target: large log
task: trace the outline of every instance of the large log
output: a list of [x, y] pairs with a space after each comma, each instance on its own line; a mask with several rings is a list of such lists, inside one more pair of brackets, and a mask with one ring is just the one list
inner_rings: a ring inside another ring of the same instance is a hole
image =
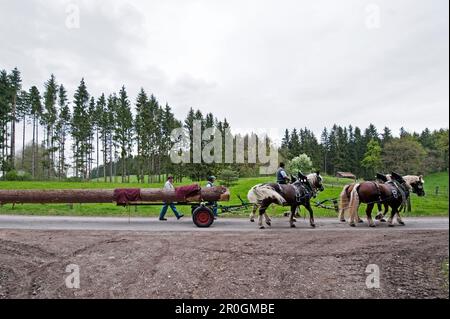
[[[115, 202], [114, 195], [114, 189], [70, 189], [48, 190], [0, 190], [0, 204], [15, 203], [48, 203], [52, 204], [61, 203], [111, 203]], [[137, 203], [172, 202], [197, 202], [228, 201], [230, 196], [228, 189], [224, 187], [218, 186], [219, 187], [202, 188], [198, 194], [188, 197], [181, 196], [173, 190], [157, 189], [140, 189], [141, 199], [139, 202], [130, 202], [130, 204]]]

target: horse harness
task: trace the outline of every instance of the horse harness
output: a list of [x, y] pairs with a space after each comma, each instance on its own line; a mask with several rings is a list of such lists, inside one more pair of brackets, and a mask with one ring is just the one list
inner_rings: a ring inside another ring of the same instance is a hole
[[294, 186], [295, 192], [295, 198], [297, 203], [301, 203], [303, 199], [308, 198], [306, 199], [311, 199], [309, 198], [313, 197], [314, 193], [310, 184], [308, 180], [308, 184], [307, 186], [305, 182], [301, 182], [292, 184]]
[[399, 183], [393, 180], [385, 183], [385, 184], [390, 186], [391, 193], [393, 198], [397, 199], [400, 198], [402, 203], [401, 205], [402, 207], [406, 207], [407, 201], [409, 195], [409, 191], [403, 188], [403, 186]]

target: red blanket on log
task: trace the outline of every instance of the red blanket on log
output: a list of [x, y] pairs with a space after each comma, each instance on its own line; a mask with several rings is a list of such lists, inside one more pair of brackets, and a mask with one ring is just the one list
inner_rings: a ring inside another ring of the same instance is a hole
[[114, 200], [117, 204], [118, 205], [125, 206], [131, 202], [140, 201], [141, 199], [141, 190], [138, 188], [131, 188], [127, 189], [115, 189], [114, 192]]
[[176, 186], [175, 190], [177, 198], [180, 197], [184, 198], [185, 199], [188, 197], [195, 196], [199, 194], [201, 190], [201, 187], [197, 184], [191, 184], [193, 185], [189, 185], [177, 187]]

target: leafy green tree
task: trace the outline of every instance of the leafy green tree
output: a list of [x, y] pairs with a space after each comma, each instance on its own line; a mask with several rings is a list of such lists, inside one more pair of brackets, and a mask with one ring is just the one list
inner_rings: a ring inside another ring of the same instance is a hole
[[395, 138], [393, 140], [386, 144], [382, 151], [382, 159], [384, 167], [386, 171], [394, 171], [403, 175], [411, 174], [415, 175], [424, 172], [423, 161], [426, 155], [426, 152], [422, 145], [410, 136], [409, 137]]
[[288, 170], [291, 174], [295, 175], [299, 172], [302, 172], [306, 174], [312, 171], [313, 169], [313, 163], [311, 159], [308, 155], [303, 153], [298, 156], [293, 158], [288, 164]]
[[379, 144], [375, 139], [371, 139], [373, 140], [370, 140], [367, 146], [367, 150], [361, 162], [361, 164], [367, 171], [367, 172], [365, 177], [367, 178], [374, 177], [376, 171], [378, 171], [382, 166], [381, 152], [382, 152], [381, 146]]
[[223, 170], [222, 170], [218, 177], [219, 177], [220, 184], [226, 186], [224, 187], [229, 187], [237, 184], [237, 182], [239, 179], [238, 171], [237, 173], [236, 171], [229, 169], [225, 169]]

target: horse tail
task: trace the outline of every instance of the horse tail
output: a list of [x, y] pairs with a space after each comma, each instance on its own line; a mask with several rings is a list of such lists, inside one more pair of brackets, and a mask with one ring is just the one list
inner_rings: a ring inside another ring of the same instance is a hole
[[262, 184], [258, 184], [258, 185], [253, 186], [249, 191], [247, 195], [247, 198], [250, 203], [257, 204], [258, 202], [258, 198], [255, 192], [255, 188], [261, 185]]
[[352, 192], [351, 192], [349, 205], [350, 211], [350, 221], [353, 222], [354, 222], [358, 214], [358, 210], [360, 202], [360, 200], [358, 190], [360, 185], [359, 183], [355, 185], [354, 186]]
[[269, 185], [262, 184], [258, 184], [251, 188], [248, 193], [247, 197], [250, 203], [255, 203], [253, 204], [261, 203], [264, 199], [271, 198], [275, 199], [280, 205], [282, 205], [287, 202], [284, 198]]
[[352, 185], [345, 185], [342, 191], [339, 196], [339, 215], [340, 219], [343, 219], [344, 217], [345, 212], [348, 208], [349, 203], [349, 199], [348, 192], [347, 194], [348, 188]]

